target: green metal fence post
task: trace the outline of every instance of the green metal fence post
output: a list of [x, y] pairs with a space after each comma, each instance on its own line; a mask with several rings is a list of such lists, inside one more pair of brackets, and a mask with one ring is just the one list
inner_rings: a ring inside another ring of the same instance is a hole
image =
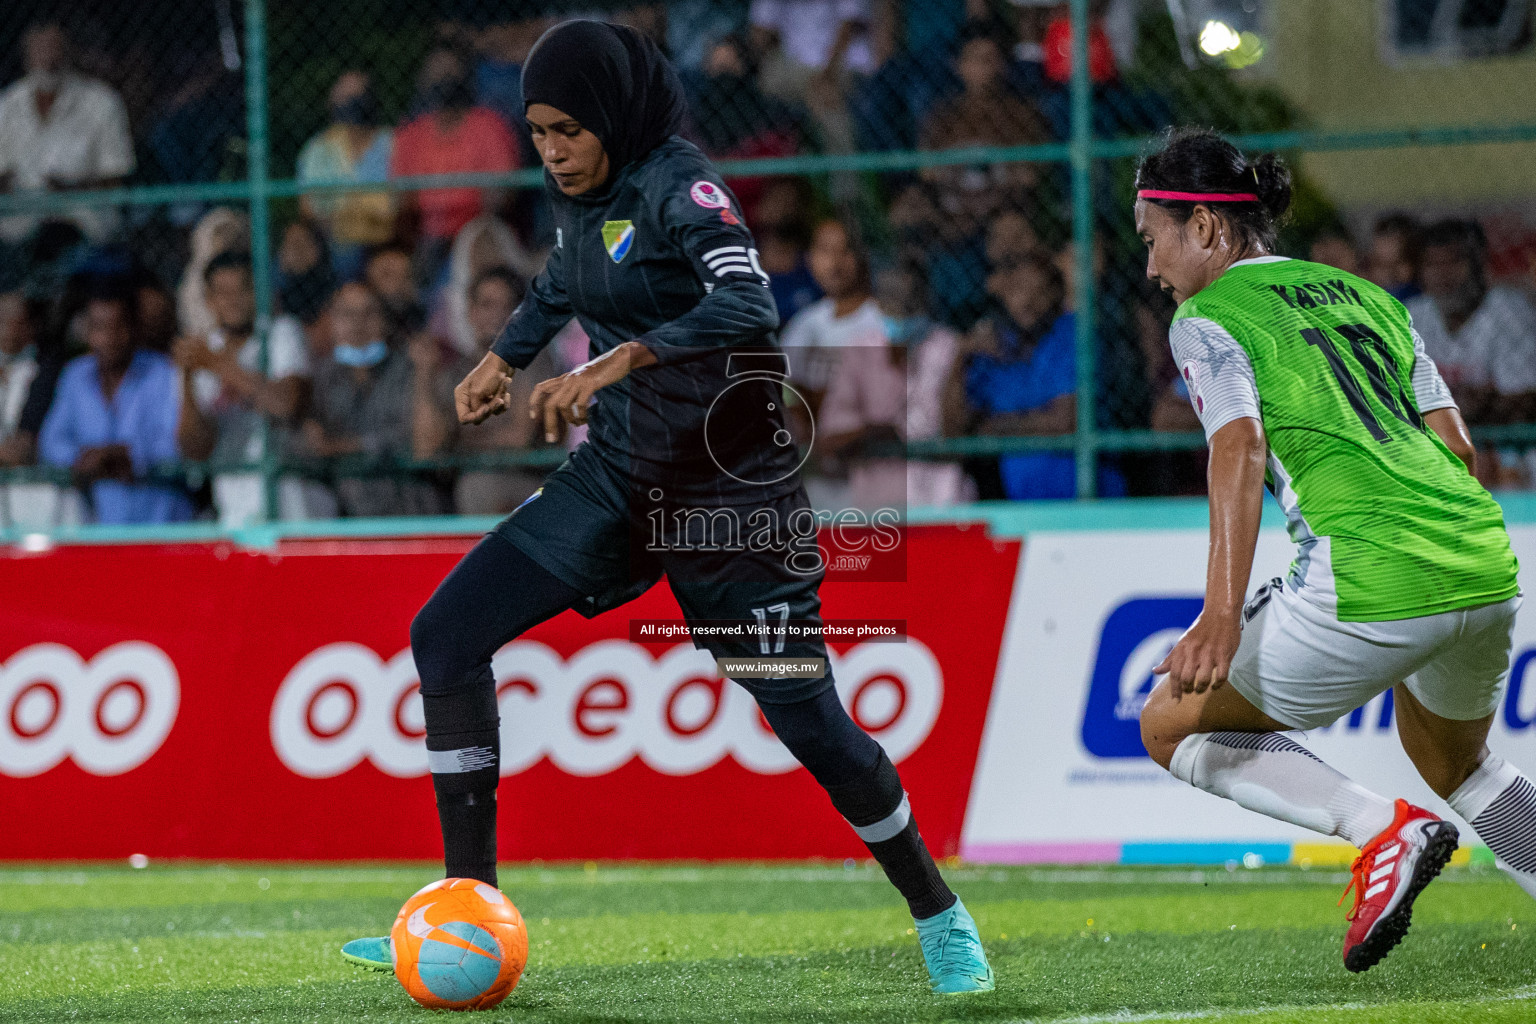
[[1086, 498], [1096, 495], [1097, 439], [1095, 417], [1097, 401], [1095, 336], [1094, 226], [1093, 221], [1092, 85], [1088, 62], [1089, 0], [1071, 0], [1072, 56], [1070, 89], [1071, 107], [1071, 127], [1070, 154], [1075, 262], [1074, 273], [1075, 344], [1077, 387], [1075, 444], [1077, 497]]
[[[253, 282], [256, 306], [256, 332], [259, 343], [259, 371], [265, 378], [269, 368], [269, 339], [273, 305], [269, 208], [269, 185], [268, 76], [266, 42], [265, 0], [245, 0], [245, 93], [246, 103], [249, 204], [251, 235]], [[259, 419], [264, 518], [269, 522], [278, 519], [276, 435], [268, 417], [264, 415]]]

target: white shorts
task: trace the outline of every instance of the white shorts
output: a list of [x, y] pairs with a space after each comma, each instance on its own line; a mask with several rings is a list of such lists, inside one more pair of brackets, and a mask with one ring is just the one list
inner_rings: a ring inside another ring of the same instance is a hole
[[1303, 730], [1325, 727], [1401, 681], [1432, 714], [1458, 721], [1481, 719], [1497, 710], [1509, 674], [1513, 624], [1522, 597], [1429, 616], [1383, 622], [1345, 622], [1301, 597], [1293, 588], [1278, 579], [1260, 588], [1246, 609], [1242, 637], [1228, 680], [1254, 706], [1281, 723]]

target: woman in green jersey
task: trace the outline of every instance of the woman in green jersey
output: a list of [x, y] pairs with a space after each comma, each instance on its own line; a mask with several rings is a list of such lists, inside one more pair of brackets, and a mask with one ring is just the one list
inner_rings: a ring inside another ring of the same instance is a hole
[[[1401, 303], [1373, 284], [1335, 268], [1273, 255], [1276, 226], [1290, 205], [1290, 174], [1272, 154], [1252, 161], [1212, 131], [1179, 130], [1139, 167], [1135, 218], [1148, 252], [1148, 275], [1180, 303], [1169, 335], [1173, 353], [1208, 438], [1211, 539], [1204, 610], [1156, 671], [1164, 674], [1142, 713], [1142, 735], [1150, 755], [1179, 779], [1268, 816], [1343, 838], [1363, 849], [1354, 866], [1355, 901], [1344, 946], [1345, 966], [1359, 972], [1379, 962], [1406, 933], [1414, 899], [1450, 858], [1459, 838], [1455, 826], [1427, 810], [1373, 793], [1337, 772], [1283, 732], [1323, 727], [1393, 686], [1402, 746], [1428, 783], [1477, 832], [1526, 891], [1536, 896], [1536, 789], [1518, 770], [1486, 749], [1485, 741], [1505, 684], [1519, 594], [1515, 563], [1499, 507], [1470, 474], [1475, 454], [1465, 424]], [[1245, 603], [1266, 485], [1281, 505], [1299, 552], [1287, 578], [1268, 581]]]

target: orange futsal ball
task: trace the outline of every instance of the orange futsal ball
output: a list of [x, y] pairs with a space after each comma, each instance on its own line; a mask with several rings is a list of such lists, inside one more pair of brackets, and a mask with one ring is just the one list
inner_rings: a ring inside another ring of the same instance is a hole
[[501, 1002], [516, 987], [528, 959], [528, 938], [523, 919], [511, 901], [495, 887], [471, 878], [450, 878], [431, 883], [412, 896], [400, 910], [390, 934], [396, 977], [411, 997], [427, 1008], [459, 1010], [488, 1009]]

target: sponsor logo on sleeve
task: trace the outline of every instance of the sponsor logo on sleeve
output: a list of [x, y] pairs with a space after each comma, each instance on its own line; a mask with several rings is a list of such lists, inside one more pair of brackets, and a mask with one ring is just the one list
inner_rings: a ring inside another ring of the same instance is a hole
[[697, 205], [709, 209], [729, 210], [731, 205], [729, 197], [720, 187], [707, 180], [702, 180], [694, 182], [690, 189], [690, 196]]
[[1195, 364], [1187, 361], [1182, 368], [1181, 375], [1190, 399], [1197, 412], [1203, 414], [1204, 409], [1203, 397], [1200, 395], [1195, 372]]

